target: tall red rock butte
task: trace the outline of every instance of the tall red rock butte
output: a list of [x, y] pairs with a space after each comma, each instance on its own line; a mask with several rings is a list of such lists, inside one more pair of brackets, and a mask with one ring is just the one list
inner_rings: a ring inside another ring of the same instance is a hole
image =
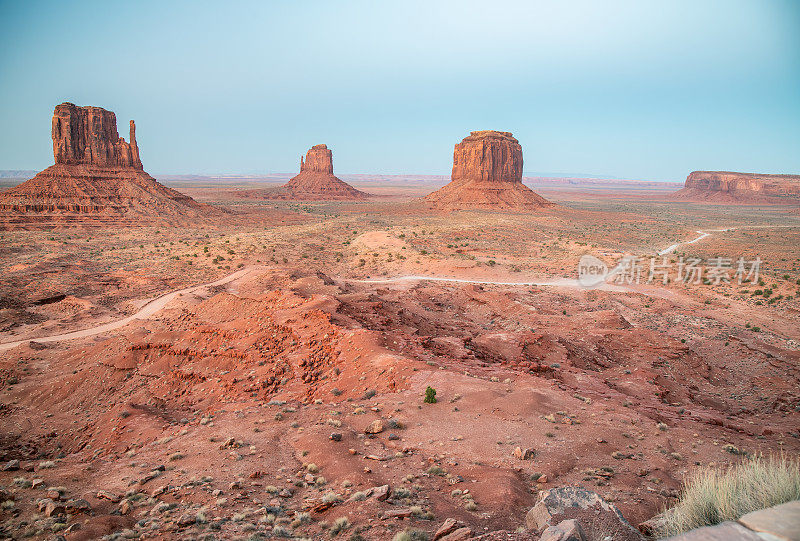
[[455, 146], [451, 182], [424, 198], [436, 208], [445, 210], [472, 209], [527, 210], [545, 207], [552, 204], [522, 184], [523, 156], [522, 147], [510, 132], [486, 130], [474, 131]]
[[286, 190], [286, 197], [293, 199], [320, 200], [363, 200], [368, 198], [368, 194], [360, 191], [339, 179], [333, 174], [332, 151], [324, 144], [317, 144], [307, 151], [305, 159], [301, 156], [300, 165], [300, 173], [291, 179], [282, 188]]
[[725, 171], [694, 171], [686, 178], [685, 187], [674, 193], [675, 197], [681, 199], [692, 199], [724, 202], [729, 201], [754, 202], [778, 202], [797, 203], [800, 198], [800, 175], [764, 174], [731, 172]]
[[80, 107], [70, 103], [63, 103], [55, 107], [51, 131], [55, 164], [23, 183], [0, 193], [0, 225], [65, 223], [127, 219], [158, 219], [193, 218], [220, 213], [216, 209], [162, 185], [143, 170], [136, 138], [134, 121], [130, 120], [130, 140], [126, 141], [118, 135], [115, 114], [100, 107]]

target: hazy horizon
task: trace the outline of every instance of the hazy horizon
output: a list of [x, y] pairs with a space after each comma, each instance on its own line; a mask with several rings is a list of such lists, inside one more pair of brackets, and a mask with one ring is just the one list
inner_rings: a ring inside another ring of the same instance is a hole
[[114, 4], [105, 2], [0, 4], [5, 33], [0, 36], [0, 169], [40, 170], [52, 164], [50, 120], [55, 105], [66, 101], [115, 111], [121, 136], [127, 138], [127, 120], [135, 119], [144, 169], [158, 175], [264, 174], [297, 171], [300, 156], [314, 144], [325, 143], [332, 149], [337, 174], [450, 174], [453, 145], [475, 129], [511, 130], [523, 146], [526, 171], [563, 171], [558, 175], [681, 182], [694, 170], [727, 170], [760, 173], [800, 174], [800, 4], [776, 0], [763, 2], [675, 2], [659, 5], [629, 1], [602, 3], [501, 2], [488, 5], [478, 2], [375, 4], [366, 2], [324, 3], [233, 2], [224, 6], [201, 2]]

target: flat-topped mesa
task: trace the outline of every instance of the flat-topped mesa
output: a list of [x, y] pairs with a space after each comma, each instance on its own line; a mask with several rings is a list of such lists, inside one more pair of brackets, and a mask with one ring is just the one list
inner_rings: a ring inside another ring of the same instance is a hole
[[332, 151], [324, 144], [317, 144], [307, 151], [305, 159], [301, 156], [301, 163], [300, 172], [306, 171], [333, 174], [332, 155]]
[[435, 208], [445, 210], [470, 209], [515, 210], [535, 209], [553, 205], [522, 183], [523, 158], [522, 147], [510, 132], [486, 130], [474, 131], [454, 147], [453, 166], [450, 183], [424, 198]]
[[686, 179], [685, 187], [702, 191], [713, 192], [722, 192], [734, 195], [740, 194], [745, 195], [753, 194], [767, 196], [800, 196], [800, 175], [763, 174], [722, 171], [693, 171]]
[[510, 132], [503, 132], [491, 130], [474, 131], [460, 143], [456, 144], [454, 149], [453, 166], [451, 177], [453, 181], [515, 182], [521, 183], [523, 167], [523, 158], [522, 147]]
[[53, 154], [56, 164], [75, 165], [79, 164], [112, 167], [127, 167], [143, 170], [136, 141], [134, 120], [130, 120], [130, 142], [126, 142], [117, 132], [116, 115], [112, 112], [99, 107], [90, 106], [82, 107], [69, 103], [63, 103], [55, 107], [52, 123]]

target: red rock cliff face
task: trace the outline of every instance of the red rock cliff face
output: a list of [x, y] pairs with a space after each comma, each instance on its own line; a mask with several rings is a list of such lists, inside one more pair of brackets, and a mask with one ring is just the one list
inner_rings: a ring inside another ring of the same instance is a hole
[[732, 196], [748, 196], [752, 195], [763, 196], [800, 196], [800, 175], [782, 175], [743, 173], [723, 171], [694, 171], [686, 179], [685, 188], [699, 192], [718, 193], [728, 194]]
[[117, 129], [115, 114], [102, 108], [90, 106], [80, 107], [70, 103], [63, 103], [55, 107], [52, 123], [52, 135], [55, 164], [75, 165], [79, 164], [100, 166], [127, 167], [143, 170], [135, 135], [135, 122], [130, 120], [130, 143], [120, 138]]
[[486, 130], [473, 132], [459, 143], [455, 144], [451, 182], [425, 198], [435, 209], [448, 210], [468, 209], [473, 208], [503, 210], [530, 210], [553, 205], [531, 190], [522, 183], [523, 158], [521, 144], [508, 132]]
[[324, 144], [317, 144], [307, 151], [305, 158], [301, 157], [300, 172], [282, 187], [286, 190], [273, 196], [279, 199], [319, 200], [362, 200], [367, 198], [368, 194], [360, 191], [339, 179], [333, 174], [332, 151]]
[[457, 181], [510, 182], [521, 183], [523, 164], [523, 155], [521, 146], [511, 133], [488, 130], [474, 131], [460, 143], [455, 145], [451, 179]]
[[318, 144], [308, 150], [304, 161], [301, 156], [301, 165], [300, 172], [306, 171], [333, 174], [332, 155], [332, 151], [324, 144]]
[[130, 121], [130, 143], [119, 137], [114, 113], [98, 107], [79, 107], [69, 103], [63, 103], [55, 108], [51, 127], [55, 164], [23, 183], [0, 193], [0, 230], [9, 228], [84, 222], [101, 223], [124, 223], [134, 224], [140, 221], [167, 220], [171, 223], [192, 222], [220, 215], [220, 211], [160, 184], [143, 170], [136, 141], [134, 121]]

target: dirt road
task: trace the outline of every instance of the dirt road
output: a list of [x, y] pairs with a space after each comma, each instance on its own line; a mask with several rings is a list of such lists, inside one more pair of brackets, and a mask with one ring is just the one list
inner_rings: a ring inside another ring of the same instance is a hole
[[246, 267], [215, 281], [192, 286], [164, 294], [150, 301], [134, 314], [119, 320], [81, 330], [42, 337], [32, 338], [10, 342], [0, 343], [0, 351], [4, 351], [31, 341], [40, 342], [51, 342], [81, 338], [92, 336], [120, 328], [137, 319], [146, 319], [161, 310], [170, 302], [181, 295], [188, 294], [206, 287], [224, 285], [242, 277], [252, 271], [255, 267]]

